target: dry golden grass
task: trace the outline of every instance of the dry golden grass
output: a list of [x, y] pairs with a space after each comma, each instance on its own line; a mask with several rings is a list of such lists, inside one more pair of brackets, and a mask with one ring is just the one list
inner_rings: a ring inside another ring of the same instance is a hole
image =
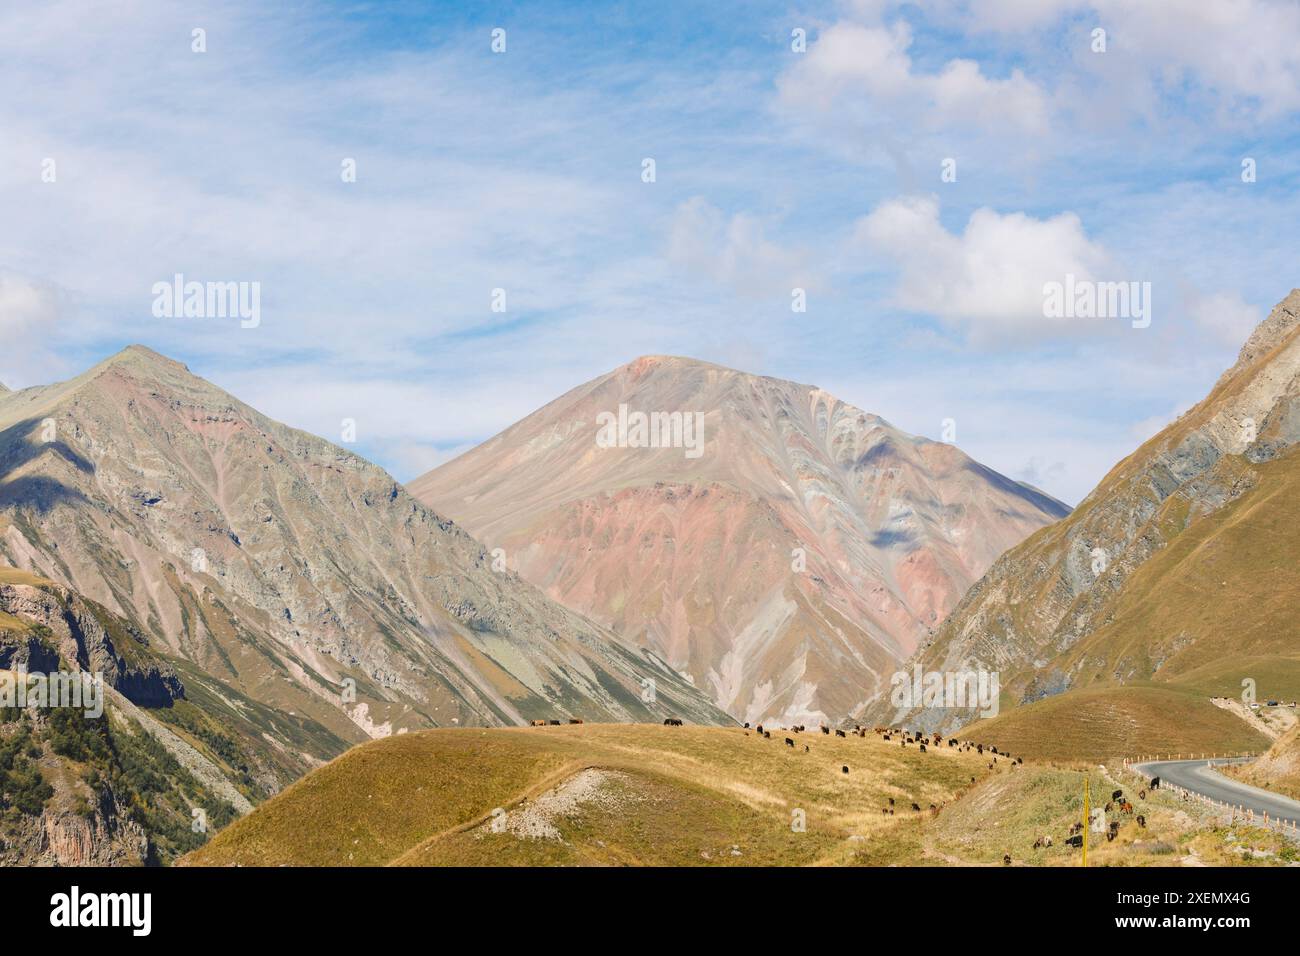
[[[436, 730], [397, 736], [355, 748], [224, 830], [184, 862], [195, 865], [476, 864], [607, 863], [789, 865], [847, 861], [864, 842], [887, 842], [919, 816], [909, 806], [951, 803], [973, 778], [986, 773], [984, 758], [939, 747], [924, 753], [878, 739], [775, 732], [769, 740], [737, 728], [588, 725], [538, 728]], [[621, 807], [617, 813], [585, 812], [557, 821], [564, 841], [524, 840], [492, 833], [486, 825], [496, 807], [508, 810], [536, 798], [588, 766], [616, 772], [609, 797]], [[806, 818], [806, 831], [793, 829], [796, 809]], [[895, 798], [896, 816], [881, 814], [890, 797]]]
[[1192, 691], [1157, 685], [1132, 685], [1081, 689], [1002, 712], [1000, 716], [971, 724], [958, 736], [991, 744], [1037, 759], [1106, 761], [1119, 757], [1171, 753], [1218, 753], [1263, 752], [1270, 740], [1238, 717], [1213, 705], [1207, 697]]

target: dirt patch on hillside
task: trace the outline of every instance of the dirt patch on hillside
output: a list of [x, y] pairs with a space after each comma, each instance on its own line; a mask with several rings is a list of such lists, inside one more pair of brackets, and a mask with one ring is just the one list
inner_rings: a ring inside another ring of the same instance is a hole
[[[478, 829], [480, 838], [485, 832], [510, 834], [522, 839], [562, 840], [559, 822], [577, 817], [585, 810], [597, 810], [604, 813], [617, 812], [627, 801], [632, 779], [630, 775], [616, 771], [588, 768], [572, 776], [556, 787], [510, 811], [496, 810], [490, 820]], [[616, 788], [614, 784], [625, 785]]]

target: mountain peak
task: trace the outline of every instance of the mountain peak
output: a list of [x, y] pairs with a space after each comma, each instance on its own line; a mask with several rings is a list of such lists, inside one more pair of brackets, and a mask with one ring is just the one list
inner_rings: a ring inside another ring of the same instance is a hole
[[1300, 322], [1300, 289], [1293, 289], [1288, 296], [1276, 305], [1266, 319], [1257, 326], [1241, 350], [1237, 362], [1229, 374], [1238, 370], [1274, 348], [1294, 330]]
[[102, 370], [114, 367], [127, 366], [139, 369], [154, 369], [159, 371], [174, 372], [179, 371], [189, 373], [188, 367], [182, 363], [169, 358], [141, 344], [131, 344], [100, 363], [92, 371]]

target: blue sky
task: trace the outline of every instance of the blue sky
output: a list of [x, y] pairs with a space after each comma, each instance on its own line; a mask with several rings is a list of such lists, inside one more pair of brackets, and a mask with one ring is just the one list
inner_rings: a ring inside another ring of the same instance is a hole
[[[570, 388], [644, 353], [681, 354], [815, 384], [912, 432], [938, 438], [945, 418], [957, 421], [957, 444], [986, 464], [1076, 503], [1118, 459], [1207, 392], [1252, 328], [1299, 280], [1294, 236], [1300, 202], [1296, 115], [1300, 107], [1300, 10], [1279, 0], [1180, 0], [1136, 5], [1115, 0], [929, 0], [913, 4], [868, 1], [818, 4], [386, 4], [124, 3], [111, 17], [58, 1], [0, 13], [0, 379], [13, 388], [70, 376], [131, 341], [168, 353], [272, 416], [336, 440], [344, 417], [357, 420], [358, 450], [406, 480], [493, 434]], [[1141, 330], [1121, 320], [1051, 321], [1041, 315], [1042, 285], [1067, 273], [1152, 284], [1153, 324]], [[194, 280], [260, 282], [263, 323], [153, 317], [151, 286], [179, 272]], [[791, 288], [808, 289], [808, 312], [791, 312]], [[490, 311], [492, 289], [506, 289], [507, 313]], [[341, 181], [343, 159], [357, 160], [357, 182]], [[193, 29], [206, 29], [207, 52], [191, 51]], [[492, 29], [506, 30], [506, 52], [491, 51]], [[1256, 182], [1241, 181], [1244, 158], [1256, 160]], [[940, 179], [944, 159], [956, 160], [956, 182]], [[641, 181], [645, 157], [656, 160], [656, 181]], [[1106, 30], [1106, 52], [1093, 51], [1095, 28]], [[44, 160], [55, 160], [56, 181], [42, 182]], [[792, 50], [793, 30], [806, 32], [806, 50]]]

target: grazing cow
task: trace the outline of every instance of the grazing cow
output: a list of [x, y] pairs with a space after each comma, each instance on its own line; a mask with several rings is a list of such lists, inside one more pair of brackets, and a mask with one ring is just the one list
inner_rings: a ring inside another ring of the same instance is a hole
[[821, 725], [820, 730], [825, 735], [830, 735], [830, 728], [825, 725]]
[[1156, 790], [1160, 789], [1160, 785], [1161, 781], [1160, 778], [1157, 776], [1151, 780], [1150, 787], [1151, 790]]
[[894, 798], [888, 798], [888, 802], [891, 807], [894, 806], [895, 802]]
[[794, 747], [794, 740], [788, 737], [785, 740], [786, 745], [792, 748]]
[[1120, 805], [1121, 812], [1128, 814], [1132, 814], [1134, 811], [1133, 805], [1129, 801], [1125, 800]]
[[568, 722], [571, 725], [580, 725], [584, 722], [582, 719], [574, 718], [570, 718]]
[[806, 753], [810, 752], [810, 748], [807, 744], [804, 747], [804, 752]]
[[920, 752], [927, 752], [927, 750], [926, 746], [923, 742], [919, 747]]
[[1023, 764], [1023, 757], [1018, 757], [1016, 760], [1016, 764], [1021, 765]]
[[883, 740], [887, 741], [891, 741], [893, 737], [889, 734], [884, 734], [883, 736]]
[[667, 718], [663, 721], [665, 726], [683, 726], [683, 720], [676, 718]]
[[840, 738], [845, 738], [846, 736], [845, 731], [836, 728], [835, 735]]
[[979, 755], [983, 755], [984, 749], [982, 744], [977, 744], [977, 752]]
[[1072, 825], [1069, 831], [1069, 835], [1073, 836], [1074, 835], [1081, 832], [1083, 828], [1083, 824], [1081, 822], [1077, 822]]
[[1123, 796], [1123, 792], [1122, 789], [1116, 789], [1112, 794], [1111, 800], [1117, 802], [1121, 800]]
[[1139, 791], [1139, 796], [1140, 800], [1145, 800], [1146, 796], [1146, 790], [1144, 789]]
[[744, 729], [749, 729], [750, 725], [748, 721], [744, 723]]
[[1145, 818], [1143, 815], [1139, 815], [1135, 818], [1140, 828], [1146, 828], [1146, 823]]
[[849, 768], [847, 765], [843, 765], [845, 766], [842, 766], [842, 773], [846, 775], [849, 773]]
[[531, 720], [531, 726], [536, 727], [543, 726], [547, 726], [547, 720]]
[[1008, 854], [1004, 854], [1003, 860], [1003, 864], [1009, 866], [1012, 862], [1012, 857]]
[[916, 812], [920, 812], [921, 810], [920, 806], [916, 803], [914, 801], [911, 805], [911, 809]]
[[557, 719], [553, 719], [549, 721], [549, 725], [554, 726], [560, 726], [562, 722]]
[[756, 732], [760, 734], [764, 734], [765, 732], [763, 726], [759, 723], [756, 728]]
[[766, 739], [770, 739], [771, 737], [770, 731], [764, 731], [762, 736]]
[[1104, 812], [1109, 813], [1113, 807], [1113, 803], [1107, 802], [1104, 807]]
[[1083, 844], [1083, 835], [1069, 836], [1066, 842], [1070, 847], [1081, 848]]

